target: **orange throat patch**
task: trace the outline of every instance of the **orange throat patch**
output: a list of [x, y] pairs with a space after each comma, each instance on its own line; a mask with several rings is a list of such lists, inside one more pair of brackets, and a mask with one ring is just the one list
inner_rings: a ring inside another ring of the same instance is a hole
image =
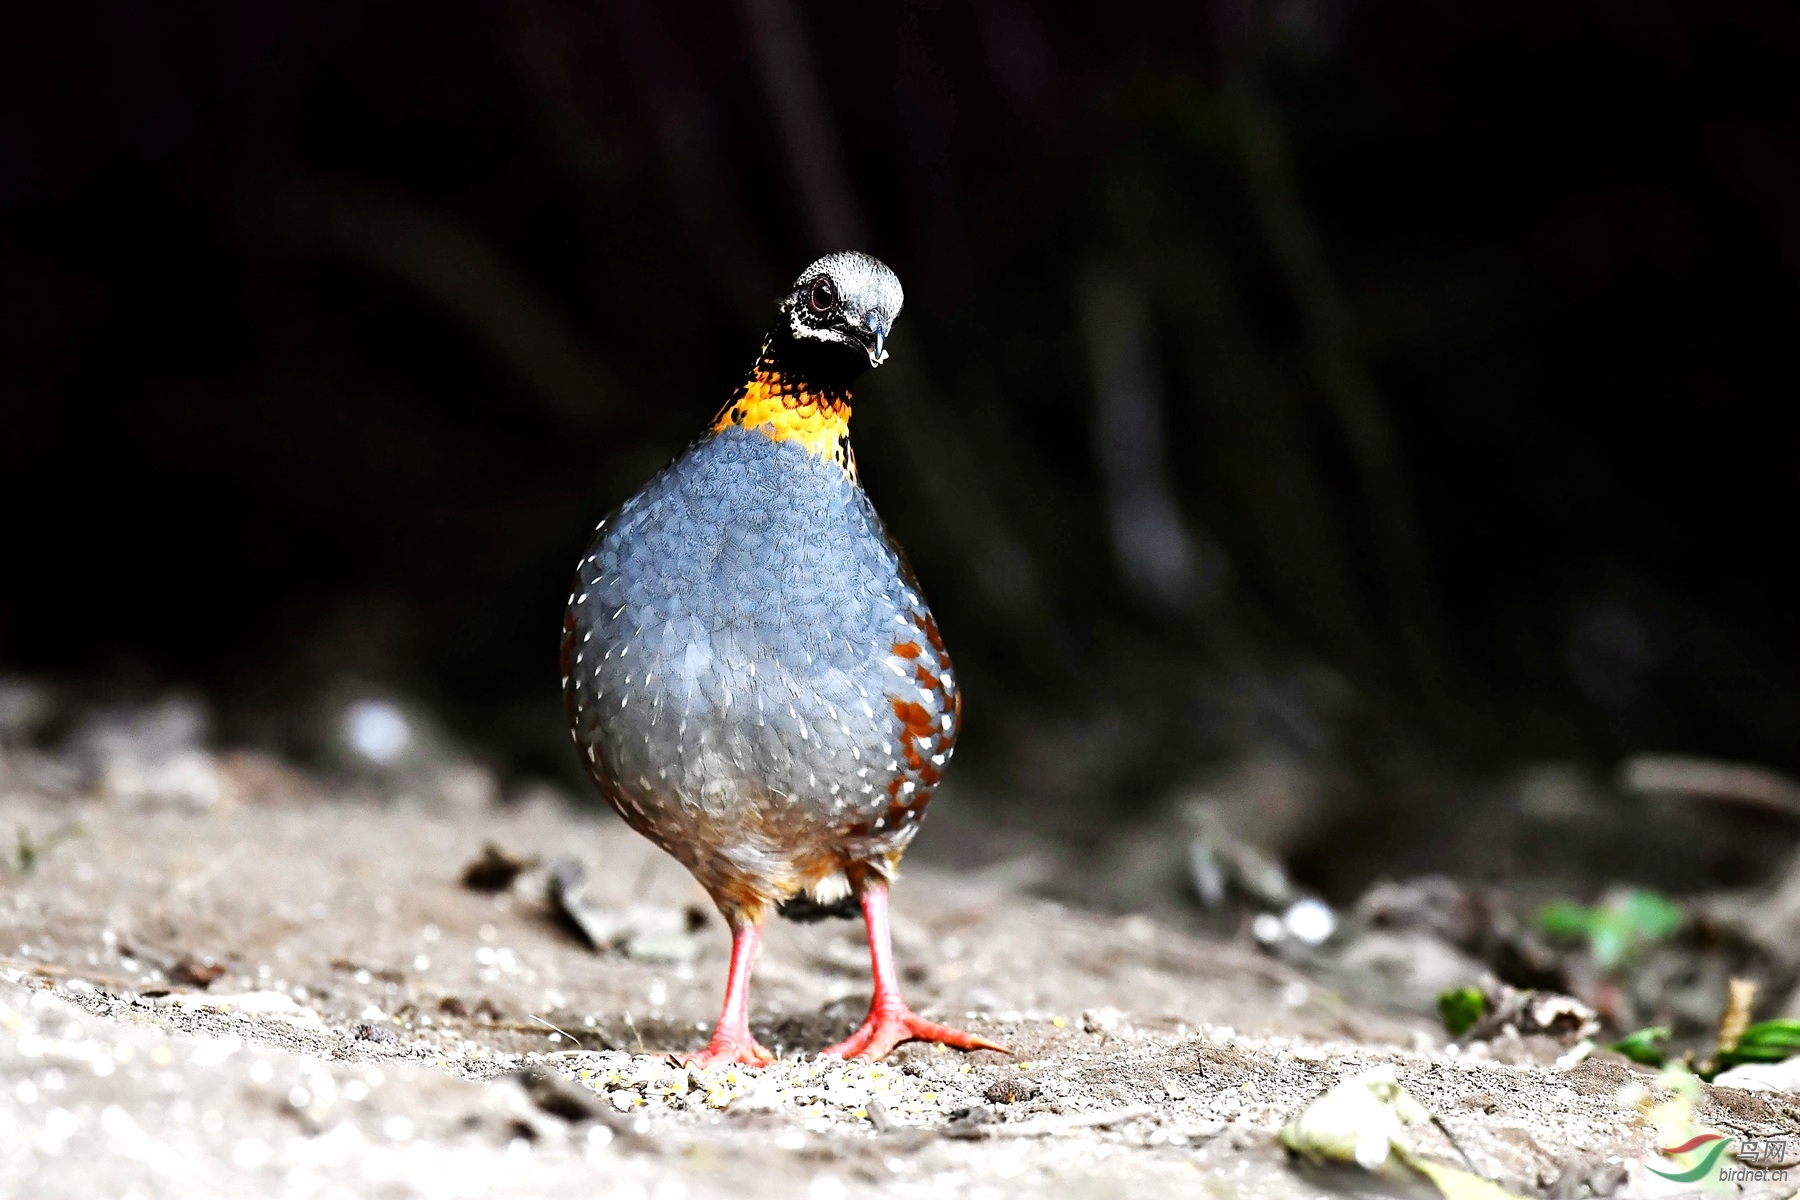
[[850, 398], [848, 391], [822, 390], [782, 374], [766, 358], [740, 387], [712, 424], [714, 433], [734, 424], [760, 433], [776, 442], [796, 441], [809, 455], [836, 462], [849, 481], [857, 482], [856, 464], [849, 440]]

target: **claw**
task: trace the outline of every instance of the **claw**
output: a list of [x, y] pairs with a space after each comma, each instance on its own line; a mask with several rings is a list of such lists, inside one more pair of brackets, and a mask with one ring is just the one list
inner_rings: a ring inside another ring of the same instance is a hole
[[720, 1037], [716, 1034], [701, 1051], [669, 1055], [677, 1065], [704, 1069], [724, 1065], [737, 1064], [760, 1067], [766, 1067], [776, 1062], [776, 1056], [753, 1038]]
[[887, 904], [888, 890], [885, 879], [866, 880], [858, 896], [863, 909], [871, 955], [874, 990], [870, 1012], [862, 1026], [851, 1037], [820, 1052], [827, 1057], [882, 1059], [901, 1043], [916, 1040], [934, 1042], [966, 1051], [989, 1050], [1010, 1054], [1008, 1049], [983, 1037], [923, 1020], [908, 1008], [901, 997], [892, 953]]
[[950, 1028], [925, 1020], [903, 1006], [871, 1012], [861, 1027], [847, 1039], [822, 1051], [825, 1057], [883, 1059], [900, 1044], [910, 1041], [934, 1042], [965, 1051], [988, 1050], [1011, 1054], [1006, 1047], [975, 1034]]

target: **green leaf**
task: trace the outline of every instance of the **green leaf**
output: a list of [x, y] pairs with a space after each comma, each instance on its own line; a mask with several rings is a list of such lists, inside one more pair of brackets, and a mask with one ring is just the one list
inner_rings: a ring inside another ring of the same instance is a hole
[[1539, 909], [1538, 926], [1549, 937], [1571, 940], [1585, 938], [1598, 965], [1610, 972], [1627, 962], [1642, 945], [1664, 939], [1679, 928], [1685, 916], [1680, 908], [1661, 894], [1646, 890], [1635, 890], [1601, 907], [1586, 906], [1567, 901], [1550, 902]]
[[1617, 1042], [1611, 1043], [1609, 1048], [1640, 1064], [1660, 1067], [1666, 1062], [1666, 1056], [1657, 1043], [1669, 1038], [1673, 1031], [1668, 1027], [1658, 1026], [1636, 1030]]
[[1781, 1019], [1761, 1022], [1748, 1026], [1734, 1050], [1721, 1052], [1718, 1056], [1719, 1062], [1724, 1065], [1753, 1062], [1780, 1062], [1800, 1054], [1800, 1020]]
[[1441, 992], [1438, 997], [1438, 1007], [1447, 1031], [1453, 1036], [1459, 1036], [1475, 1025], [1487, 1011], [1487, 999], [1482, 990], [1474, 987], [1464, 987]]
[[1566, 938], [1586, 938], [1593, 928], [1597, 911], [1590, 907], [1566, 901], [1555, 901], [1546, 904], [1539, 910], [1538, 921], [1540, 929], [1548, 936]]
[[1790, 1046], [1800, 1050], [1800, 1019], [1775, 1019], [1752, 1024], [1746, 1028], [1740, 1039], [1740, 1044], [1747, 1042], [1771, 1045]]
[[1589, 935], [1590, 951], [1599, 966], [1610, 971], [1622, 965], [1630, 956], [1636, 945], [1635, 933], [1627, 918], [1617, 910], [1605, 909], [1597, 911]]
[[1660, 893], [1646, 890], [1635, 890], [1627, 894], [1619, 908], [1633, 934], [1644, 941], [1658, 941], [1675, 932], [1683, 922], [1684, 915], [1680, 907]]

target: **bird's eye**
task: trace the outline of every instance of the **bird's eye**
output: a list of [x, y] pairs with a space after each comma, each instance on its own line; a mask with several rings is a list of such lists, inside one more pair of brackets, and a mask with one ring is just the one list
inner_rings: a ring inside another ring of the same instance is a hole
[[814, 313], [823, 315], [829, 313], [836, 307], [838, 299], [834, 283], [829, 277], [821, 276], [813, 281], [808, 291], [808, 305]]

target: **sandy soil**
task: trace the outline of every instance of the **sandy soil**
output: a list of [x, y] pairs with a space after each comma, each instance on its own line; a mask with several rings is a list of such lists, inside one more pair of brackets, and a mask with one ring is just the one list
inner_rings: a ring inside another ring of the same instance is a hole
[[[1006, 1042], [1014, 1056], [907, 1046], [882, 1065], [822, 1063], [810, 1053], [851, 1030], [868, 1002], [860, 923], [776, 924], [767, 940], [752, 995], [756, 1034], [784, 1057], [771, 1069], [688, 1072], [659, 1053], [702, 1045], [723, 980], [727, 934], [683, 871], [612, 819], [547, 803], [507, 807], [349, 803], [270, 763], [243, 760], [232, 795], [206, 812], [16, 794], [0, 799], [0, 813], [39, 850], [32, 871], [14, 869], [0, 914], [0, 1194], [38, 1197], [703, 1196], [1333, 1195], [1360, 1181], [1291, 1164], [1274, 1137], [1282, 1122], [1340, 1077], [1383, 1062], [1441, 1119], [1481, 1171], [1518, 1193], [1560, 1196], [1678, 1194], [1641, 1168], [1656, 1133], [1615, 1098], [1630, 1073], [1621, 1062], [1592, 1060], [1565, 1071], [1523, 1046], [1509, 1064], [1446, 1049], [1428, 1024], [1354, 1007], [1246, 944], [1201, 940], [1138, 917], [1099, 917], [1021, 894], [1005, 863], [979, 875], [912, 868], [895, 891], [896, 946], [915, 1007]], [[590, 892], [620, 944], [596, 953], [560, 923], [542, 896], [549, 865], [573, 857], [587, 864]], [[1710, 1126], [1749, 1137], [1800, 1133], [1793, 1099], [1711, 1088], [1700, 1114]], [[491, 895], [459, 882], [487, 841], [540, 864]], [[1420, 1146], [1449, 1162], [1456, 1152], [1434, 1132]], [[1748, 1185], [1742, 1194], [1790, 1196], [1793, 1186]]]

